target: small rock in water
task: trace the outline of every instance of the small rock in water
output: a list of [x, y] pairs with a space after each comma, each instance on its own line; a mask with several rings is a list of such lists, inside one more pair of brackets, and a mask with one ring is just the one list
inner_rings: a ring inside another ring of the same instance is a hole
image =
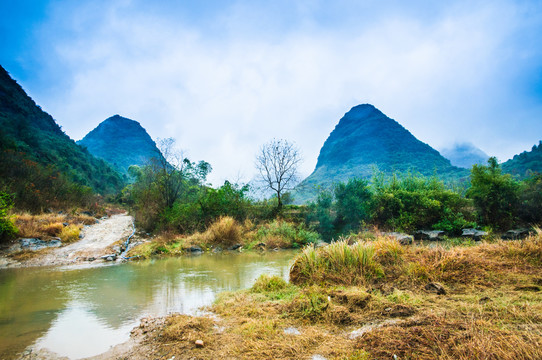
[[236, 244], [227, 249], [230, 250], [236, 250], [242, 247], [242, 245], [240, 244]]
[[201, 348], [205, 345], [204, 344], [202, 340], [197, 340], [196, 339], [195, 344], [197, 348]]
[[293, 327], [289, 327], [285, 329], [284, 328], [284, 333], [290, 335], [299, 335], [301, 334], [299, 330], [297, 328]]

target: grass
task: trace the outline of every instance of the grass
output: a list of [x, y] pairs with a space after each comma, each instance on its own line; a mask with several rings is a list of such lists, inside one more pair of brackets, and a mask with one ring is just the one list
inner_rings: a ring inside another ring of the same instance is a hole
[[[399, 246], [388, 238], [376, 238], [352, 244], [352, 239], [343, 239], [324, 248], [306, 247], [297, 257], [291, 269], [290, 284], [279, 277], [262, 275], [250, 289], [220, 294], [210, 309], [217, 317], [189, 321], [184, 317], [172, 317], [161, 331], [178, 335], [167, 337], [167, 345], [159, 337], [149, 338], [150, 344], [158, 344], [152, 356], [165, 355], [183, 358], [220, 359], [309, 359], [316, 355], [329, 359], [488, 359], [542, 359], [542, 233], [538, 233], [522, 241], [496, 241], [475, 246], [468, 244], [448, 248], [436, 247]], [[438, 281], [446, 288], [446, 295], [439, 295], [425, 289], [426, 283]], [[197, 349], [191, 341], [197, 337], [205, 340], [205, 348]]]
[[178, 256], [186, 253], [187, 248], [199, 246], [203, 251], [226, 250], [235, 245], [240, 245], [242, 250], [256, 250], [281, 248], [283, 249], [298, 248], [307, 244], [316, 242], [320, 239], [317, 233], [307, 230], [304, 226], [285, 221], [276, 220], [269, 223], [255, 224], [248, 220], [242, 224], [230, 217], [225, 216], [218, 219], [203, 232], [199, 232], [189, 235], [184, 235], [173, 233], [162, 233], [149, 241], [131, 249], [128, 255], [143, 258], [149, 258], [155, 256]]
[[[210, 318], [171, 317], [161, 331], [162, 337], [150, 337], [148, 341], [155, 346], [153, 356], [207, 359], [310, 359], [317, 354], [327, 359], [488, 359], [542, 359], [542, 264], [540, 260], [541, 232], [525, 240], [487, 243], [446, 248], [402, 247], [387, 238], [378, 238], [351, 244], [345, 239], [323, 248], [306, 247], [297, 257], [291, 269], [291, 283], [276, 276], [261, 275], [250, 289], [220, 294], [210, 309], [217, 317]], [[446, 289], [447, 295], [438, 295], [425, 289], [427, 282], [439, 280]], [[197, 349], [193, 343], [194, 338], [205, 339], [205, 348]]]
[[79, 240], [80, 233], [81, 229], [81, 226], [72, 224], [62, 228], [60, 233], [59, 236], [62, 242], [65, 243], [71, 243], [76, 241]]
[[69, 242], [78, 239], [79, 234], [77, 232], [77, 238], [73, 238], [76, 232], [75, 227], [79, 229], [84, 225], [96, 224], [96, 219], [89, 215], [74, 213], [64, 213], [60, 214], [56, 213], [51, 213], [35, 215], [26, 213], [15, 214], [15, 224], [19, 230], [18, 237], [25, 238], [38, 238], [46, 240], [56, 237], [60, 237], [63, 241], [67, 238]]

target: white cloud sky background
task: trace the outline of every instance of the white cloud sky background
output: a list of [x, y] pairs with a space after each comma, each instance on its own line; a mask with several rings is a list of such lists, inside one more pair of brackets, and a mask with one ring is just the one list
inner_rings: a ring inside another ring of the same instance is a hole
[[[209, 161], [214, 169], [209, 179], [216, 185], [227, 179], [248, 181], [254, 174], [254, 157], [260, 145], [275, 137], [295, 141], [306, 159], [301, 170], [306, 177], [314, 168], [320, 147], [344, 113], [357, 104], [369, 102], [400, 123], [418, 138], [436, 148], [442, 148], [458, 141], [470, 141], [487, 153], [504, 160], [538, 143], [542, 136], [542, 4], [536, 1], [452, 1], [429, 5], [425, 2], [375, 1], [307, 1], [239, 2], [102, 0], [98, 1], [48, 1], [21, 32], [21, 46], [7, 46], [1, 51], [0, 61], [42, 108], [51, 114], [72, 138], [79, 139], [110, 115], [118, 114], [139, 121], [154, 138], [174, 137], [189, 159]], [[17, 18], [0, 29], [7, 36], [17, 30]]]

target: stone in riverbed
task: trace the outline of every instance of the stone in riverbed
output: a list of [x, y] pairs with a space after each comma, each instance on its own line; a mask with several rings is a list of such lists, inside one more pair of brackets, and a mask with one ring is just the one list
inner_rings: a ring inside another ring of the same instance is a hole
[[227, 249], [229, 250], [237, 250], [243, 246], [240, 244], [235, 244], [233, 245], [232, 246]]
[[188, 248], [187, 249], [188, 252], [197, 253], [203, 252], [202, 248], [198, 246], [192, 246]]
[[204, 347], [204, 343], [203, 341], [198, 339], [198, 340], [195, 341], [195, 344], [197, 348], [202, 348]]

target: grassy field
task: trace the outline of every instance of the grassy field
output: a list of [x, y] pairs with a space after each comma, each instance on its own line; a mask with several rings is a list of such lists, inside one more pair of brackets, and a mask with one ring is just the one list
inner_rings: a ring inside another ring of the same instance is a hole
[[[433, 247], [400, 245], [394, 240], [386, 238], [357, 242], [353, 239], [346, 239], [321, 248], [307, 247], [299, 254], [292, 265], [289, 283], [277, 277], [261, 276], [251, 289], [230, 293], [223, 293], [209, 309], [214, 315], [209, 317], [196, 317], [173, 315], [167, 318], [164, 324], [148, 332], [146, 343], [152, 344], [152, 357], [212, 359], [488, 359], [542, 359], [542, 233], [520, 241], [496, 241], [473, 246]], [[200, 348], [195, 345], [195, 340], [203, 340], [204, 346]]]

